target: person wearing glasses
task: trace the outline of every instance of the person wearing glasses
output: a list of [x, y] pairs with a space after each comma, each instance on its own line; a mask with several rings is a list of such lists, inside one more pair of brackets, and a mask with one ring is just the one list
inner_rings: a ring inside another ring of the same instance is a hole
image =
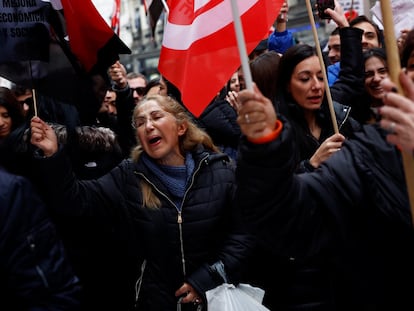
[[131, 89], [135, 104], [136, 104], [140, 101], [139, 100], [143, 98], [145, 94], [146, 88], [148, 82], [146, 77], [143, 74], [139, 73], [131, 72], [126, 75], [127, 82], [129, 86], [130, 90]]
[[113, 82], [113, 89], [119, 94], [121, 99], [125, 98], [132, 97], [135, 105], [144, 97], [148, 81], [144, 74], [133, 72], [127, 73], [125, 67], [118, 60], [109, 68], [108, 72], [110, 77]]
[[55, 134], [46, 123], [36, 117], [31, 120], [31, 142], [43, 152], [44, 157], [38, 159], [36, 167], [42, 171], [42, 178], [58, 208], [54, 212], [93, 220], [113, 229], [112, 239], [119, 241], [117, 251], [123, 263], [120, 269], [135, 279], [129, 280], [128, 288], [132, 290], [131, 301], [137, 305], [138, 310], [177, 310], [177, 304], [181, 305], [181, 310], [196, 311], [206, 300], [205, 292], [225, 282], [218, 272], [223, 266], [230, 283], [239, 283], [251, 248], [252, 238], [244, 232], [234, 201], [235, 185], [234, 164], [227, 155], [220, 153], [206, 132], [197, 127], [182, 105], [169, 96], [153, 95], [142, 99], [134, 109], [133, 123], [139, 143], [133, 150], [131, 159], [125, 160], [110, 172], [97, 180], [76, 180], [63, 149], [59, 148]]

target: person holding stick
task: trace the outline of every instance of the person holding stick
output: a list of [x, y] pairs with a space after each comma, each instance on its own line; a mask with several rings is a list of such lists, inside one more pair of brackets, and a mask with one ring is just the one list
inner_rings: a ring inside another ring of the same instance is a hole
[[56, 136], [51, 128], [38, 117], [31, 120], [31, 142], [43, 151], [44, 157], [39, 159], [38, 167], [42, 170], [44, 180], [51, 194], [51, 200], [62, 204], [54, 211], [60, 215], [72, 215], [101, 224], [103, 228], [111, 228], [111, 239], [117, 242], [117, 255], [123, 260], [123, 269], [129, 270], [130, 280], [125, 284], [131, 293], [128, 297], [134, 299], [138, 310], [175, 310], [179, 307], [183, 310], [199, 310], [206, 301], [205, 291], [224, 283], [217, 269], [223, 266], [230, 281], [238, 283], [242, 274], [244, 264], [250, 251], [251, 237], [242, 229], [238, 211], [233, 204], [234, 192], [234, 164], [227, 155], [219, 152], [209, 136], [195, 125], [184, 107], [170, 96], [152, 95], [141, 100], [134, 109], [132, 121], [139, 143], [133, 151], [131, 159], [126, 160], [107, 174], [96, 180], [76, 180], [63, 150], [59, 149]]
[[[294, 128], [298, 151], [296, 160], [298, 164], [297, 171], [302, 172], [311, 171], [319, 166], [324, 161], [340, 149], [343, 141], [353, 130], [359, 127], [358, 123], [350, 118], [350, 107], [334, 102], [336, 120], [331, 120], [325, 90], [325, 85], [323, 81], [322, 69], [315, 48], [305, 44], [290, 47], [281, 58], [277, 69], [278, 71], [277, 84], [279, 88], [279, 97], [276, 106], [288, 118]], [[340, 133], [336, 133], [332, 123], [337, 122]]]
[[[295, 174], [295, 163], [292, 157], [295, 147], [292, 124], [282, 114], [277, 115], [270, 100], [265, 97], [255, 87], [254, 91], [244, 90], [238, 95], [241, 103], [238, 120], [244, 136], [241, 140], [239, 158], [236, 174], [238, 183], [236, 202], [248, 223], [250, 231], [255, 234], [272, 253], [301, 260], [323, 256], [329, 263], [334, 306], [329, 310], [405, 310], [414, 308], [410, 284], [414, 274], [414, 235], [406, 184], [399, 150], [384, 139], [389, 133], [376, 124], [366, 125], [351, 135], [342, 145], [341, 149], [324, 162], [313, 173]], [[388, 103], [394, 100], [394, 94], [387, 93]], [[387, 114], [384, 106], [382, 113]], [[389, 128], [389, 122], [384, 127]]]

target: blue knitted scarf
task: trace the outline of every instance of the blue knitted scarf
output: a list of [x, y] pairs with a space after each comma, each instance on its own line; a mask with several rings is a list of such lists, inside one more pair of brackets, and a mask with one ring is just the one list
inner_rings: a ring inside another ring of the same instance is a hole
[[157, 176], [159, 180], [168, 190], [172, 196], [173, 201], [179, 210], [181, 207], [181, 203], [183, 198], [189, 181], [193, 173], [195, 166], [195, 164], [191, 153], [187, 152], [185, 158], [185, 165], [181, 166], [177, 166], [159, 165], [152, 159], [147, 155], [144, 152], [141, 157], [144, 164], [146, 166]]

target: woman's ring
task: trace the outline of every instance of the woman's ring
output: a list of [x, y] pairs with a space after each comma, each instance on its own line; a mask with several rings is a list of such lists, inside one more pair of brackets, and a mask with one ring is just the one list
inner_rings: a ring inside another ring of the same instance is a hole
[[395, 133], [395, 128], [396, 124], [395, 122], [391, 122], [388, 129], [388, 132], [392, 134]]
[[246, 123], [250, 123], [250, 121], [248, 113], [247, 112], [244, 116]]

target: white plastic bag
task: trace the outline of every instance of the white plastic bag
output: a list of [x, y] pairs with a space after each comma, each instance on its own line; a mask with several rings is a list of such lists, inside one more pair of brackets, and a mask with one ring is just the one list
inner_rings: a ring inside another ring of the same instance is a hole
[[206, 292], [208, 311], [271, 311], [261, 304], [264, 296], [264, 290], [257, 287], [253, 287], [248, 284], [240, 284], [236, 287], [232, 284], [225, 283], [217, 287]]

